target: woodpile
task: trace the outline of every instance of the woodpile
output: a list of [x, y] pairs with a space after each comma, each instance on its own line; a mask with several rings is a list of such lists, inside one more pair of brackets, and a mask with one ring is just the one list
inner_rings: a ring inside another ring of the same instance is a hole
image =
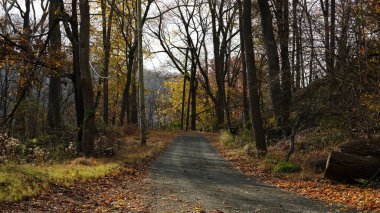
[[351, 181], [357, 179], [372, 179], [378, 177], [380, 174], [380, 140], [364, 141], [358, 141], [360, 140], [344, 144], [340, 146], [340, 152], [331, 152], [327, 160], [326, 164], [325, 177], [332, 180], [341, 181]]

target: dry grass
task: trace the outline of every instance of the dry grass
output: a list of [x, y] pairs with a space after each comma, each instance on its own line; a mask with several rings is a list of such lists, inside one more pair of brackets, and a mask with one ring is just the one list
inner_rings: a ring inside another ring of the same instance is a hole
[[[111, 173], [116, 173], [138, 167], [145, 166], [154, 158], [165, 149], [172, 139], [176, 134], [176, 132], [165, 132], [154, 130], [149, 130], [147, 144], [146, 146], [141, 146], [137, 135], [133, 134], [118, 139], [121, 143], [116, 155], [110, 158], [87, 158], [81, 157], [62, 163], [40, 164], [42, 165], [6, 163], [0, 166], [0, 202], [8, 202], [21, 200], [27, 197], [34, 196], [40, 193], [40, 191], [46, 188], [51, 184], [65, 186], [69, 186], [79, 182], [103, 177]], [[112, 133], [113, 141], [116, 134]]]

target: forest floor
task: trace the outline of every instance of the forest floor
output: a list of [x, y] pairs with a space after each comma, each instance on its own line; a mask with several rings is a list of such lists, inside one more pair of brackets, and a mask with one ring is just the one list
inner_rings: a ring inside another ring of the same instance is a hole
[[[107, 174], [99, 178], [96, 177], [84, 179], [80, 177], [75, 177], [74, 181], [67, 182], [57, 181], [54, 179], [47, 179], [36, 181], [41, 188], [37, 194], [24, 198], [20, 201], [8, 202], [0, 202], [0, 212], [149, 212], [149, 203], [145, 202], [147, 194], [149, 190], [149, 186], [143, 181], [147, 175], [148, 167], [159, 154], [166, 149], [167, 145], [171, 142], [172, 138], [176, 136], [177, 132], [167, 131], [160, 131], [150, 130], [148, 136], [148, 145], [143, 147], [139, 145], [139, 140], [136, 135], [126, 136], [120, 139], [122, 142], [121, 147], [116, 156], [106, 159], [84, 159], [80, 158], [60, 165], [64, 169], [67, 167], [71, 168], [72, 164], [83, 163], [87, 165], [80, 165], [80, 169], [86, 169], [90, 170], [103, 165], [108, 165], [110, 162], [118, 164], [118, 168], [108, 172]], [[56, 166], [43, 165], [49, 173], [56, 169]], [[31, 174], [25, 175], [28, 171], [25, 171], [21, 173], [30, 178]], [[45, 174], [39, 174], [39, 176], [34, 176], [31, 178], [38, 178]], [[73, 176], [79, 176], [76, 172]], [[20, 167], [21, 170], [27, 167]], [[25, 181], [24, 177], [16, 177], [21, 178]]]
[[[353, 208], [345, 207], [346, 205], [362, 210], [379, 211], [378, 204], [380, 200], [378, 189], [364, 189], [354, 186], [327, 183], [319, 178], [315, 180], [304, 180], [300, 178], [278, 176], [269, 172], [251, 159], [234, 150], [228, 149], [219, 143], [218, 134], [196, 133], [184, 133], [160, 131], [150, 131], [148, 142], [153, 147], [145, 149], [138, 147], [138, 138], [134, 136], [127, 136], [123, 153], [119, 153], [113, 160], [124, 163], [121, 169], [113, 171], [102, 177], [89, 180], [78, 180], [70, 184], [58, 184], [51, 182], [35, 196], [30, 197], [17, 202], [6, 202], [0, 203], [0, 212], [215, 212], [353, 212]], [[166, 149], [169, 144], [167, 151], [155, 160], [159, 153]]]
[[264, 183], [311, 199], [321, 201], [327, 204], [344, 205], [362, 212], [380, 212], [380, 187], [377, 185], [370, 187], [363, 187], [363, 183], [340, 183], [328, 180], [323, 177], [323, 173], [316, 173], [306, 166], [310, 160], [327, 155], [326, 150], [312, 153], [294, 153], [290, 160], [301, 166], [301, 172], [291, 173], [279, 173], [273, 172], [274, 164], [282, 159], [287, 150], [279, 150], [278, 147], [269, 147], [268, 154], [265, 158], [250, 157], [244, 152], [243, 148], [238, 146], [234, 147], [228, 147], [220, 140], [220, 135], [212, 134], [206, 134], [206, 136], [218, 150], [224, 158], [228, 160], [235, 169], [246, 175]]

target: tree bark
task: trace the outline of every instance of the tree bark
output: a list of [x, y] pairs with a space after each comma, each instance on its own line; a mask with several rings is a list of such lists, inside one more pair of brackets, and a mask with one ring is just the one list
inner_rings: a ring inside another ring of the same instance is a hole
[[104, 58], [103, 61], [103, 78], [104, 76], [103, 83], [103, 122], [104, 122], [106, 126], [108, 126], [109, 120], [109, 94], [108, 89], [109, 91], [108, 85], [109, 65], [110, 61], [111, 39], [111, 33], [113, 16], [114, 8], [113, 10], [114, 2], [116, 0], [113, 0], [110, 6], [111, 7], [109, 16], [107, 21], [106, 15], [107, 9], [106, 4], [106, 0], [101, 0], [102, 25], [103, 41]]
[[127, 107], [129, 103], [130, 96], [129, 91], [131, 86], [132, 80], [132, 75], [134, 70], [133, 70], [135, 66], [136, 56], [135, 52], [137, 45], [133, 44], [132, 48], [131, 46], [128, 52], [127, 49], [125, 52], [127, 64], [127, 77], [126, 84], [124, 88], [122, 97], [120, 113], [120, 121], [119, 125], [122, 126], [124, 123], [125, 119], [125, 115], [127, 111]]
[[138, 105], [137, 100], [138, 96], [137, 91], [137, 85], [136, 78], [137, 66], [135, 67], [133, 72], [134, 72], [132, 76], [131, 91], [129, 99], [130, 101], [129, 100], [128, 118], [128, 123], [136, 125], [137, 123], [138, 125]]
[[225, 90], [224, 79], [225, 75], [224, 67], [225, 50], [226, 45], [221, 42], [222, 31], [221, 28], [226, 27], [221, 25], [224, 22], [222, 21], [223, 17], [222, 10], [224, 5], [224, 1], [220, 2], [221, 5], [217, 5], [217, 0], [208, 0], [209, 7], [211, 15], [212, 32], [212, 36], [214, 52], [214, 66], [217, 88], [216, 103], [215, 108], [217, 120], [217, 129], [221, 128], [224, 124], [225, 94]]
[[343, 144], [339, 147], [341, 152], [358, 155], [361, 156], [371, 156], [380, 159], [380, 143], [377, 141], [365, 141], [357, 140], [359, 141], [354, 141], [347, 143]]
[[330, 46], [329, 48], [330, 43], [330, 39], [329, 22], [329, 0], [325, 0], [325, 2], [322, 1], [324, 0], [320, 0], [321, 9], [323, 14], [324, 22], [324, 29], [325, 33], [324, 38], [325, 51], [325, 55], [326, 69], [328, 73], [331, 71], [329, 65], [330, 56], [329, 52]]
[[143, 23], [142, 24], [141, 13], [142, 15], [141, 8], [141, 0], [137, 0], [137, 10], [138, 42], [138, 62], [139, 84], [139, 112], [140, 118], [139, 116], [140, 128], [140, 137], [141, 145], [145, 145], [146, 143], [146, 126], [145, 107], [144, 82], [143, 61], [142, 37]]
[[[82, 88], [80, 67], [79, 48], [78, 16], [77, 13], [77, 0], [72, 0], [71, 9], [72, 13], [71, 17], [64, 13], [64, 8], [63, 1], [61, 0], [61, 14], [63, 15], [62, 19], [65, 31], [72, 45], [73, 63], [73, 71], [71, 77], [73, 83], [74, 89], [74, 94], [76, 114], [76, 121], [78, 129], [77, 139], [78, 143], [77, 150], [80, 154], [82, 151], [83, 124], [84, 118], [84, 112], [83, 99]], [[71, 27], [72, 28], [68, 27], [70, 22]]]
[[190, 81], [190, 85], [191, 103], [191, 116], [190, 127], [191, 131], [195, 131], [196, 129], [196, 92], [197, 88], [196, 71], [196, 66], [195, 57], [192, 53], [192, 64]]
[[242, 96], [243, 102], [243, 125], [245, 128], [248, 127], [249, 121], [249, 107], [247, 89], [247, 74], [245, 58], [244, 38], [243, 31], [243, 23], [242, 18], [243, 6], [241, 0], [238, 0], [239, 8], [239, 29], [241, 52], [241, 58], [242, 68], [241, 73], [242, 71], [243, 94], [243, 98]]
[[330, 10], [331, 15], [330, 22], [331, 22], [330, 31], [330, 41], [329, 50], [328, 67], [330, 71], [330, 72], [334, 72], [335, 56], [335, 26], [336, 18], [335, 9], [336, 11], [335, 4], [335, 0], [331, 0], [331, 12]]
[[[60, 10], [61, 12], [60, 0], [51, 0], [49, 7], [49, 20], [50, 42], [50, 46], [49, 50], [51, 59], [56, 62], [56, 67], [61, 67], [62, 63], [61, 56], [62, 58], [61, 47], [61, 30], [60, 32], [59, 22], [61, 15]], [[62, 124], [61, 115], [61, 89], [60, 76], [59, 78], [60, 73], [54, 73], [50, 75], [49, 90], [49, 94], [48, 117], [48, 122], [50, 130], [56, 130], [60, 128]]]
[[268, 60], [269, 72], [269, 84], [270, 94], [274, 112], [277, 119], [281, 116], [282, 112], [282, 93], [280, 81], [280, 65], [279, 58], [277, 50], [277, 46], [274, 34], [274, 31], [272, 23], [272, 15], [270, 10], [268, 0], [258, 0], [258, 4], [260, 12], [262, 30], [265, 47]]
[[77, 0], [72, 0], [72, 31], [73, 39], [72, 43], [73, 49], [73, 78], [75, 101], [76, 114], [77, 124], [78, 129], [79, 127], [78, 136], [78, 152], [82, 152], [82, 142], [83, 132], [84, 112], [83, 95], [81, 78], [80, 63], [80, 59], [79, 36], [78, 24], [77, 9]]
[[184, 128], [184, 121], [185, 107], [186, 91], [186, 80], [187, 70], [188, 56], [189, 50], [187, 47], [185, 57], [186, 57], [185, 60], [184, 72], [183, 85], [182, 99], [181, 114], [181, 122], [180, 127], [182, 131]]
[[281, 107], [281, 118], [279, 122], [283, 129], [284, 128], [289, 125], [290, 107], [291, 103], [292, 91], [292, 84], [293, 84], [290, 66], [289, 57], [289, 44], [288, 46], [289, 38], [289, 4], [288, 0], [279, 0], [276, 2], [277, 14], [278, 30], [280, 46], [281, 68], [281, 77], [282, 83], [281, 87], [282, 91]]
[[244, 28], [243, 29], [245, 52], [246, 51], [245, 57], [247, 68], [248, 73], [249, 93], [250, 111], [255, 137], [256, 147], [260, 155], [265, 155], [267, 150], [262, 122], [261, 114], [260, 109], [260, 102], [258, 90], [255, 61], [253, 40], [252, 36], [251, 5], [251, 0], [243, 0], [243, 15], [242, 19]]
[[83, 153], [87, 156], [93, 155], [94, 149], [95, 122], [95, 114], [94, 97], [92, 80], [89, 61], [89, 43], [90, 21], [89, 4], [88, 0], [80, 0], [80, 15], [81, 13], [80, 22], [80, 51], [79, 49], [80, 56], [80, 62], [81, 78], [83, 99], [84, 111], [83, 134], [82, 145], [82, 149]]

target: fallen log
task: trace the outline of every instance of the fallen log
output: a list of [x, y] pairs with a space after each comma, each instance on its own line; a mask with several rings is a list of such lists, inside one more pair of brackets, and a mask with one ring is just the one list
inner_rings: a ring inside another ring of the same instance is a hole
[[341, 152], [353, 154], [363, 156], [372, 156], [378, 158], [380, 158], [380, 143], [375, 141], [364, 141], [356, 140], [358, 141], [353, 141], [342, 145], [339, 147], [341, 151]]
[[326, 170], [324, 176], [329, 179], [333, 180], [342, 181], [344, 180], [349, 181], [356, 179], [369, 179], [373, 177], [377, 172], [380, 167], [380, 163], [379, 159], [371, 157], [366, 157], [347, 153], [339, 152], [331, 152], [327, 160], [326, 166]]

